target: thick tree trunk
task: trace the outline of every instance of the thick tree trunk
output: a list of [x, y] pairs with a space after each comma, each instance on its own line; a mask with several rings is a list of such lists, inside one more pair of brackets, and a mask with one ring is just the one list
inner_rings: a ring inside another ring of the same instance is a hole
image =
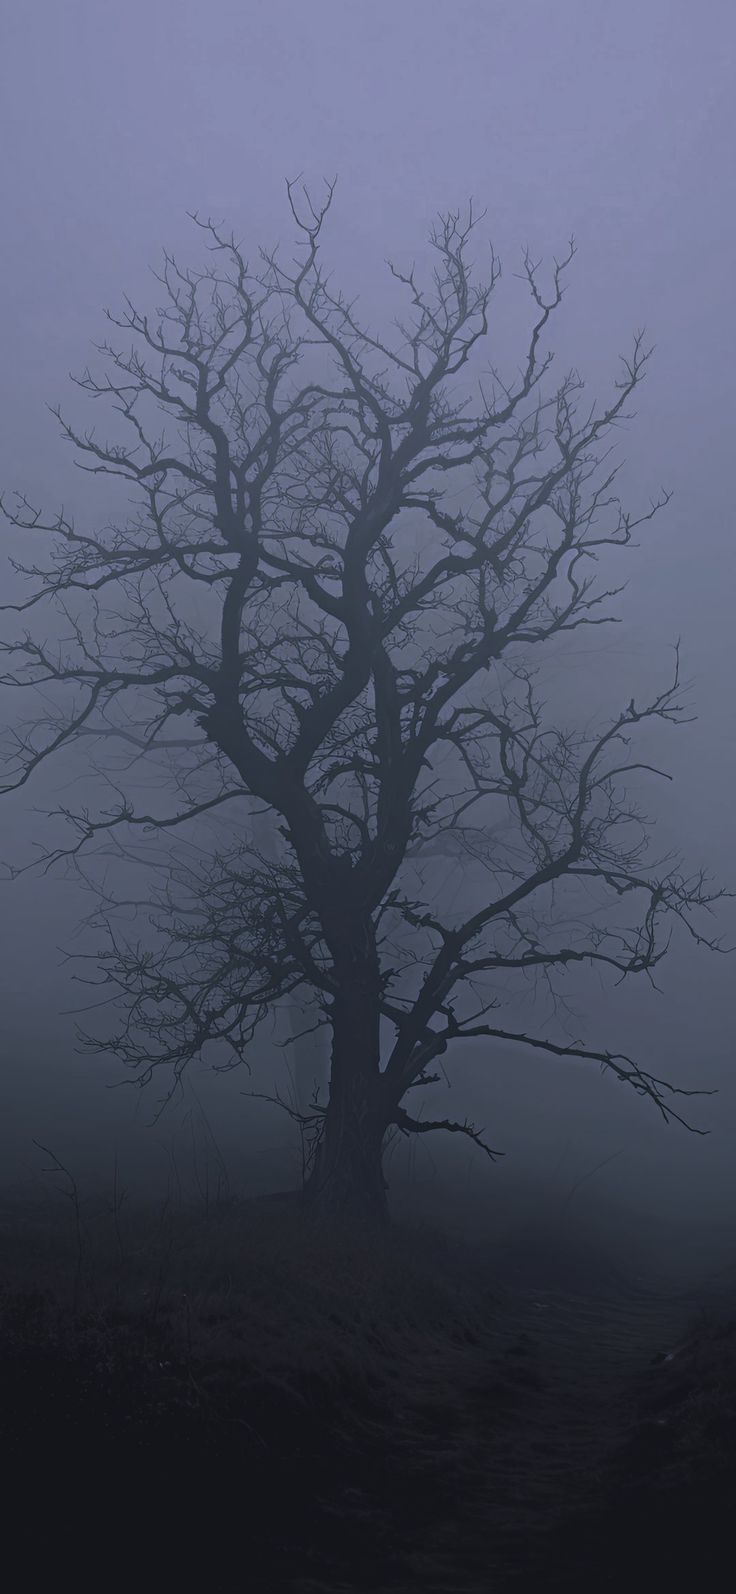
[[381, 1165], [387, 1119], [379, 1063], [379, 1021], [377, 995], [369, 968], [353, 972], [333, 1004], [333, 1037], [329, 1095], [323, 1134], [307, 1190], [308, 1198], [317, 1208], [352, 1221], [379, 1222], [387, 1217], [386, 1186]]
[[318, 1210], [352, 1221], [375, 1223], [384, 1221], [388, 1214], [385, 1182], [382, 1167], [382, 1154], [385, 1126], [366, 1106], [353, 1100], [349, 1102], [331, 1103], [328, 1110], [323, 1137], [306, 1191], [308, 1202]]

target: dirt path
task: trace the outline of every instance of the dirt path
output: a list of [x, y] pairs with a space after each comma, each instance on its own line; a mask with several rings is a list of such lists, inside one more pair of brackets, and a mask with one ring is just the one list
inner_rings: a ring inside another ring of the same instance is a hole
[[421, 1544], [410, 1556], [398, 1555], [395, 1579], [388, 1578], [375, 1594], [402, 1594], [411, 1587], [438, 1594], [501, 1594], [501, 1590], [573, 1588], [576, 1574], [592, 1590], [616, 1585], [607, 1581], [605, 1543], [595, 1546], [595, 1583], [575, 1562], [576, 1521], [600, 1513], [608, 1465], [634, 1431], [636, 1381], [653, 1369], [656, 1356], [678, 1343], [693, 1315], [693, 1298], [669, 1286], [602, 1273], [596, 1281], [562, 1279], [555, 1283], [509, 1279], [501, 1290], [495, 1319], [477, 1366], [477, 1378], [463, 1389], [463, 1421], [450, 1435], [433, 1434], [435, 1466], [446, 1474], [449, 1492], [459, 1480], [455, 1510], [426, 1525]]
[[534, 1398], [519, 1408], [512, 1437], [500, 1449], [491, 1442], [484, 1482], [488, 1504], [488, 1526], [497, 1549], [496, 1576], [509, 1582], [530, 1572], [536, 1561], [549, 1589], [556, 1570], [549, 1563], [549, 1530], [567, 1510], [573, 1514], [597, 1507], [605, 1467], [616, 1450], [625, 1443], [634, 1423], [633, 1392], [637, 1378], [660, 1352], [677, 1343], [686, 1326], [690, 1308], [677, 1293], [635, 1282], [617, 1282], [591, 1289], [526, 1289], [508, 1306], [522, 1345], [529, 1335], [528, 1361], [542, 1382]]

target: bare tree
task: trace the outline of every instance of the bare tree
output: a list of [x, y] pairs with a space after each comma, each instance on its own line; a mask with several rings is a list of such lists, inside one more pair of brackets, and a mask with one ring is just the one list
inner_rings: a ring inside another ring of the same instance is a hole
[[[79, 388], [117, 413], [121, 440], [108, 442], [56, 415], [83, 468], [133, 486], [136, 510], [117, 522], [82, 531], [65, 511], [47, 519], [23, 497], [4, 504], [5, 515], [29, 542], [50, 541], [49, 555], [19, 560], [30, 594], [7, 608], [31, 627], [5, 642], [5, 684], [30, 688], [40, 707], [31, 727], [14, 735], [5, 790], [16, 790], [72, 743], [89, 755], [91, 791], [104, 773], [116, 790], [96, 808], [58, 810], [72, 830], [44, 859], [82, 859], [117, 836], [190, 834], [192, 844], [171, 848], [143, 937], [119, 927], [104, 897], [109, 939], [98, 955], [100, 975], [125, 1015], [109, 1045], [143, 1082], [208, 1050], [221, 1066], [240, 1064], [275, 1003], [300, 1001], [306, 1022], [331, 1029], [329, 1099], [298, 1115], [311, 1138], [309, 1192], [325, 1207], [380, 1215], [386, 1206], [382, 1156], [387, 1134], [461, 1133], [495, 1154], [474, 1124], [413, 1115], [406, 1094], [437, 1079], [437, 1059], [468, 1041], [598, 1063], [675, 1118], [672, 1086], [625, 1055], [503, 1025], [496, 1013], [509, 978], [539, 976], [554, 984], [574, 964], [651, 977], [677, 922], [701, 943], [700, 915], [722, 894], [669, 859], [650, 859], [647, 827], [630, 792], [648, 762], [629, 747], [642, 725], [683, 718], [678, 676], [643, 703], [632, 700], [594, 734], [546, 724], [532, 665], [553, 637], [608, 621], [611, 589], [596, 583], [596, 563], [628, 545], [668, 496], [634, 519], [617, 498], [609, 441], [644, 373], [650, 352], [638, 333], [606, 405], [586, 405], [576, 371], [551, 384], [544, 342], [574, 249], [543, 274], [528, 252], [522, 257], [531, 310], [529, 341], [515, 380], [474, 367], [488, 338], [491, 302], [501, 269], [493, 252], [481, 278], [469, 258], [478, 223], [472, 211], [442, 215], [431, 234], [432, 274], [389, 266], [407, 312], [384, 337], [370, 331], [324, 269], [320, 245], [333, 188], [319, 205], [292, 185], [287, 189], [298, 242], [294, 260], [263, 250], [252, 269], [235, 237], [196, 217], [212, 259], [196, 271], [163, 257], [163, 306], [151, 317], [127, 302], [102, 346], [102, 375], [85, 370]], [[439, 850], [469, 864], [464, 906], [444, 907], [432, 858]], [[170, 804], [143, 805], [134, 783], [139, 763], [153, 770]], [[279, 849], [269, 857], [256, 838], [261, 814], [276, 816]], [[40, 612], [55, 609], [60, 640], [47, 643]]]

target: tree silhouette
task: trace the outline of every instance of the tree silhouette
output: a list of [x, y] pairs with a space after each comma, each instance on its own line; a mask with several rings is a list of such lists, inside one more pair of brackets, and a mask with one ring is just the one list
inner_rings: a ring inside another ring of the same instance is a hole
[[[31, 726], [13, 734], [5, 790], [17, 789], [71, 743], [89, 754], [91, 791], [105, 771], [115, 797], [77, 811], [58, 809], [72, 831], [44, 860], [82, 859], [118, 835], [188, 833], [199, 840], [170, 852], [142, 940], [119, 928], [103, 891], [109, 938], [99, 953], [100, 974], [125, 1015], [109, 1045], [142, 1082], [209, 1049], [222, 1065], [241, 1062], [274, 1004], [301, 1002], [306, 1022], [331, 1028], [329, 1098], [296, 1112], [309, 1139], [308, 1192], [324, 1207], [378, 1215], [386, 1208], [382, 1153], [388, 1133], [460, 1132], [495, 1154], [474, 1124], [413, 1115], [406, 1094], [437, 1079], [436, 1060], [466, 1040], [596, 1062], [674, 1117], [673, 1087], [625, 1055], [503, 1025], [496, 1014], [510, 976], [557, 978], [576, 963], [651, 977], [677, 920], [701, 943], [700, 915], [722, 894], [672, 860], [650, 860], [647, 827], [630, 793], [630, 773], [649, 767], [629, 745], [642, 725], [683, 718], [677, 664], [669, 685], [592, 733], [546, 724], [533, 662], [561, 634], [608, 622], [611, 589], [595, 581], [598, 556], [626, 547], [668, 495], [635, 519], [620, 505], [608, 441], [644, 373], [650, 352], [638, 333], [606, 405], [587, 405], [575, 370], [547, 389], [551, 355], [542, 348], [575, 248], [550, 268], [548, 291], [529, 252], [522, 257], [532, 324], [519, 374], [510, 384], [492, 367], [472, 375], [486, 340], [500, 267], [494, 253], [480, 280], [469, 257], [478, 221], [471, 210], [441, 216], [431, 234], [433, 273], [389, 267], [408, 308], [384, 337], [369, 331], [322, 265], [321, 240], [333, 187], [320, 204], [288, 185], [297, 255], [261, 251], [252, 269], [235, 237], [196, 217], [212, 259], [195, 271], [164, 255], [162, 307], [151, 317], [126, 302], [101, 353], [102, 375], [86, 370], [77, 385], [118, 414], [122, 441], [105, 441], [56, 415], [83, 468], [133, 485], [136, 509], [117, 522], [82, 531], [64, 510], [48, 520], [23, 497], [4, 505], [5, 516], [28, 538], [51, 541], [49, 558], [16, 564], [31, 583], [28, 597], [6, 607], [31, 627], [5, 642], [5, 683], [30, 688], [40, 706]], [[434, 861], [440, 852], [470, 873], [464, 905], [444, 906]], [[143, 805], [134, 783], [143, 763], [167, 792], [169, 807]], [[53, 606], [60, 639], [48, 643], [39, 613]], [[201, 840], [210, 819], [222, 822], [216, 847]], [[109, 750], [128, 750], [128, 778]]]

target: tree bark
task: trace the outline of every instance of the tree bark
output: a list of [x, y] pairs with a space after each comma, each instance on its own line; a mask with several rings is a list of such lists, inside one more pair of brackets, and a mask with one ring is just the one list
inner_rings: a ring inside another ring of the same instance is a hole
[[353, 966], [334, 1001], [332, 1013], [333, 1036], [329, 1096], [323, 1132], [306, 1194], [318, 1209], [352, 1221], [381, 1222], [387, 1218], [387, 1189], [382, 1167], [383, 1145], [388, 1124], [380, 1065], [377, 986], [372, 967], [368, 961], [361, 969]]

